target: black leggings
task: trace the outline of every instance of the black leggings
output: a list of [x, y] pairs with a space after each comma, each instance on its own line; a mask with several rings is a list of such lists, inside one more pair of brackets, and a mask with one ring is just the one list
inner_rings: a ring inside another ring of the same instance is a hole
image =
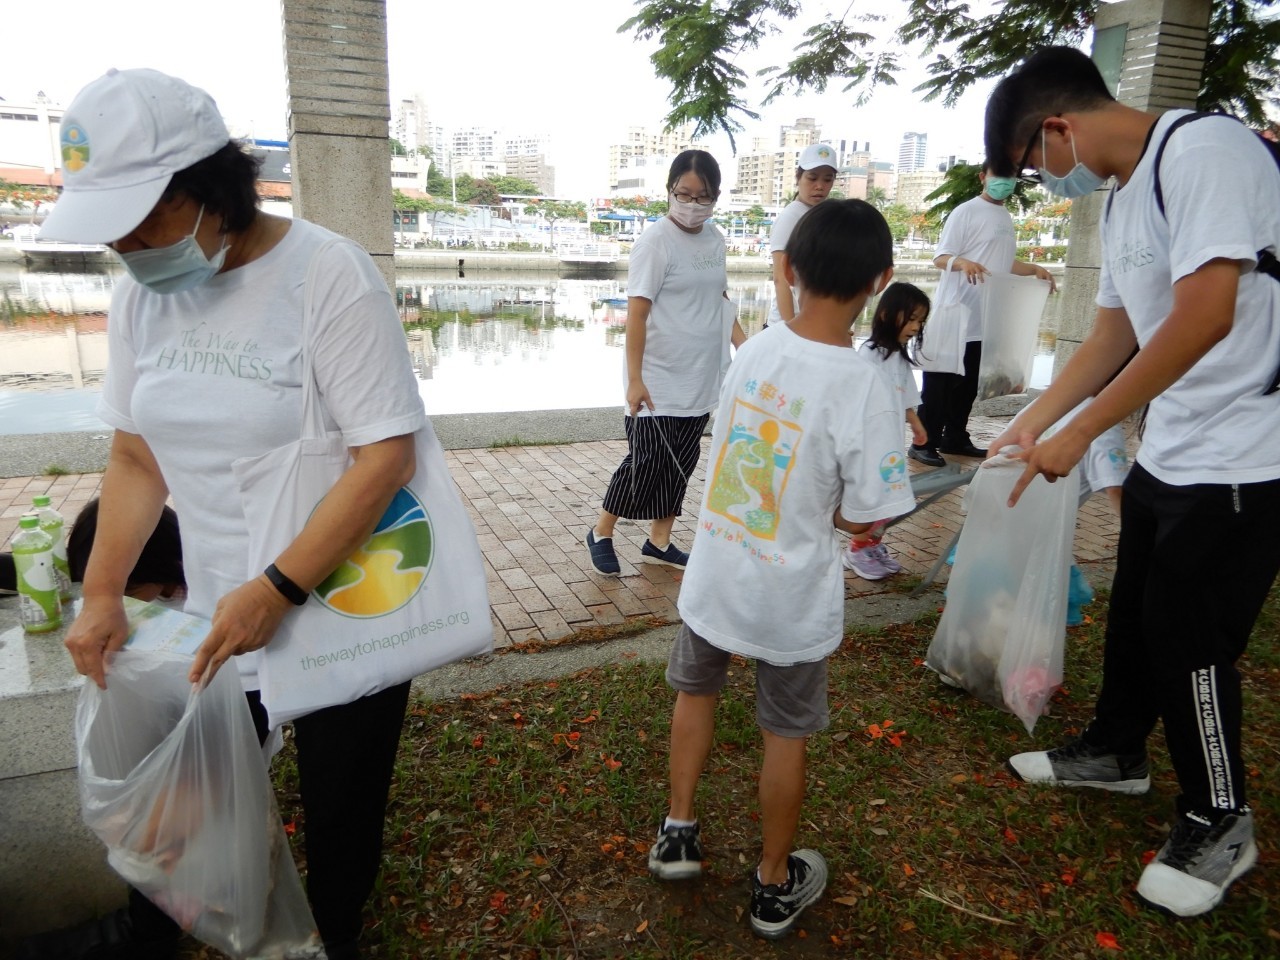
[[[319, 710], [293, 721], [303, 814], [307, 867], [307, 893], [321, 938], [328, 944], [354, 944], [363, 929], [363, 910], [380, 870], [385, 809], [410, 686], [408, 681], [352, 702]], [[178, 936], [178, 925], [136, 890], [130, 889], [129, 914], [140, 939]], [[260, 742], [266, 742], [268, 717], [256, 690], [245, 694]]]
[[928, 435], [928, 446], [936, 448], [962, 448], [971, 442], [967, 425], [977, 392], [982, 345], [979, 340], [966, 343], [964, 355], [964, 374], [924, 372], [921, 394], [921, 403], [917, 412]]
[[[1240, 677], [1235, 663], [1244, 652], [1255, 620], [1280, 568], [1280, 480], [1246, 484], [1170, 486], [1135, 464], [1123, 486], [1117, 569], [1110, 602], [1104, 652], [1104, 672], [1095, 717], [1084, 735], [1087, 741], [1120, 752], [1140, 752], [1158, 719], [1163, 720], [1167, 745], [1182, 791], [1178, 804], [1180, 812], [1235, 811], [1246, 805], [1246, 776], [1241, 754], [1242, 710]], [[1229, 547], [1226, 557], [1213, 544]]]

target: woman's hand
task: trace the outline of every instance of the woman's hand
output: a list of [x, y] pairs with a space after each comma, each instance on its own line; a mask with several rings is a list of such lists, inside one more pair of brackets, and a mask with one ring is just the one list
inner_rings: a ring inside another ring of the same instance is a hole
[[270, 641], [284, 616], [293, 606], [264, 576], [260, 576], [227, 593], [218, 601], [212, 619], [212, 630], [197, 652], [189, 676], [190, 683], [199, 683], [208, 667], [210, 679], [231, 657], [263, 648]]
[[129, 629], [122, 598], [102, 595], [85, 597], [81, 611], [68, 631], [64, 643], [78, 672], [88, 677], [102, 689], [106, 689], [104, 662], [105, 654], [121, 649], [128, 637]]
[[641, 379], [635, 378], [629, 382], [627, 391], [626, 400], [629, 411], [632, 416], [637, 415], [640, 409], [646, 405], [651, 414], [655, 412], [653, 402], [645, 385]]
[[957, 269], [964, 274], [968, 283], [973, 284], [984, 282], [986, 276], [991, 272], [981, 264], [966, 258], [958, 257], [949, 265], [949, 269]]
[[1051, 293], [1056, 293], [1057, 289], [1055, 280], [1051, 272], [1044, 267], [1039, 265], [1034, 265], [1034, 274], [1037, 279], [1049, 282]]

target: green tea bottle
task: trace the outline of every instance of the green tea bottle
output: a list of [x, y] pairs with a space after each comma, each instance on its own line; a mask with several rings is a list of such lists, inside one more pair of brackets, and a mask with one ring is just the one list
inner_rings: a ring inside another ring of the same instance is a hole
[[55, 570], [52, 538], [40, 528], [40, 518], [34, 514], [26, 514], [19, 519], [19, 530], [11, 540], [19, 597], [19, 617], [26, 633], [45, 633], [58, 629], [62, 623], [62, 610]]
[[34, 511], [39, 518], [40, 529], [49, 535], [53, 540], [54, 567], [58, 582], [59, 597], [64, 604], [72, 600], [72, 583], [67, 556], [64, 517], [51, 506], [51, 498], [47, 495], [40, 495], [33, 498]]

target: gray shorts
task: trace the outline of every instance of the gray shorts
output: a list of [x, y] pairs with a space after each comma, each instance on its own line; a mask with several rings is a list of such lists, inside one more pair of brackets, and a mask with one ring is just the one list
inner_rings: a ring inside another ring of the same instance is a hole
[[[829, 724], [827, 659], [782, 667], [756, 660], [756, 706], [757, 723], [761, 728], [781, 737], [802, 738], [826, 728]], [[731, 654], [712, 645], [682, 624], [672, 646], [666, 678], [673, 689], [695, 695], [717, 694], [725, 686]]]

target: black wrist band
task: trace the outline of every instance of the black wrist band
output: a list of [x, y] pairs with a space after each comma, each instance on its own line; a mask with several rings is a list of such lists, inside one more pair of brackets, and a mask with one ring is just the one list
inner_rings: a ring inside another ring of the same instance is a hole
[[307, 601], [308, 594], [304, 591], [294, 582], [281, 572], [273, 562], [265, 569], [264, 574], [277, 590], [294, 605], [301, 606]]

